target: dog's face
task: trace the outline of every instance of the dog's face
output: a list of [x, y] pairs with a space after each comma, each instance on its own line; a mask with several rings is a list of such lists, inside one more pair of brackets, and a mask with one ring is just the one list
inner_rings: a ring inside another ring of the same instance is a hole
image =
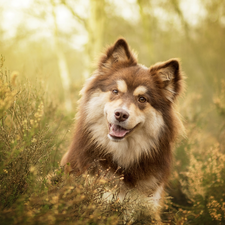
[[151, 127], [152, 136], [157, 136], [163, 127], [163, 119], [160, 111], [157, 111], [153, 106], [153, 102], [151, 102], [151, 92], [154, 88], [149, 81], [148, 73], [148, 69], [141, 66], [133, 66], [135, 67], [124, 68], [114, 73], [113, 78], [110, 85], [104, 88], [108, 89], [109, 96], [109, 100], [105, 103], [104, 110], [104, 116], [107, 122], [108, 126], [108, 138], [112, 141], [116, 142], [125, 140], [128, 137], [134, 135], [140, 130], [143, 129], [147, 131]]
[[[105, 146], [109, 152], [114, 152], [118, 156], [118, 160], [123, 161], [126, 157], [134, 159], [139, 157], [143, 151], [148, 152], [149, 146], [155, 148], [159, 139], [161, 131], [166, 127], [170, 117], [169, 112], [176, 97], [179, 93], [181, 89], [181, 78], [179, 62], [175, 59], [156, 64], [150, 68], [137, 64], [136, 57], [130, 50], [125, 40], [119, 39], [113, 46], [109, 47], [100, 60], [98, 69], [85, 85], [81, 92], [83, 96], [83, 104], [85, 108], [85, 123], [92, 135], [93, 141], [98, 142], [101, 146]], [[129, 157], [127, 153], [125, 149], [129, 149]], [[84, 116], [80, 114], [77, 116], [81, 117]], [[124, 149], [121, 152], [119, 148]]]

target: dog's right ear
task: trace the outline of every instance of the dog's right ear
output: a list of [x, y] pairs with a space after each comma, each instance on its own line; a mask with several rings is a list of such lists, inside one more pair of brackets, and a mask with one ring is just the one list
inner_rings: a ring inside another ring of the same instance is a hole
[[107, 49], [105, 54], [101, 58], [98, 66], [100, 70], [105, 71], [109, 69], [118, 68], [128, 67], [129, 66], [138, 64], [135, 56], [129, 48], [128, 44], [127, 44], [126, 40], [121, 38], [122, 39], [118, 39], [113, 46], [111, 46]]

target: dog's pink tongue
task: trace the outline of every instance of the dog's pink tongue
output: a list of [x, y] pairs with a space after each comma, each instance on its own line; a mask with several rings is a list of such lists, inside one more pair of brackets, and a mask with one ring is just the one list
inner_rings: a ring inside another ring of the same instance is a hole
[[110, 132], [108, 133], [112, 136], [117, 137], [124, 137], [129, 131], [117, 125], [112, 124], [110, 128]]

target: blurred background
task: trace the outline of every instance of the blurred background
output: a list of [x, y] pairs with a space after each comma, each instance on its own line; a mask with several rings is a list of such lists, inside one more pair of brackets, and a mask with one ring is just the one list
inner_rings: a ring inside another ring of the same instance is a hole
[[26, 76], [32, 79], [41, 78], [50, 92], [54, 91], [61, 101], [67, 101], [67, 109], [71, 109], [70, 103], [73, 99], [73, 90], [82, 83], [84, 79], [90, 76], [93, 71], [95, 61], [106, 46], [115, 42], [118, 37], [124, 37], [139, 56], [139, 63], [149, 66], [159, 61], [167, 60], [172, 57], [177, 57], [181, 59], [183, 69], [187, 77], [187, 94], [196, 94], [201, 100], [201, 105], [196, 106], [196, 110], [207, 110], [221, 79], [225, 78], [225, 61], [224, 57], [225, 51], [225, 0], [122, 0], [21, 0], [23, 1], [13, 0], [8, 1], [0, 0], [0, 53], [7, 59], [5, 64], [11, 71], [15, 70], [19, 72], [20, 76]]
[[[208, 216], [206, 221], [216, 222], [225, 222], [225, 135], [225, 0], [219, 0], [80, 0], [12, 0], [8, 1], [0, 0], [0, 53], [5, 60], [3, 70], [9, 73], [18, 75], [18, 79], [26, 84], [27, 80], [34, 85], [41, 83], [46, 94], [58, 104], [61, 111], [68, 116], [70, 126], [76, 111], [76, 103], [79, 98], [78, 94], [86, 78], [90, 77], [94, 70], [98, 57], [105, 47], [115, 42], [117, 38], [124, 37], [132, 48], [138, 53], [139, 63], [149, 66], [159, 61], [167, 60], [174, 57], [180, 58], [183, 70], [186, 76], [186, 90], [178, 105], [186, 128], [186, 135], [176, 147], [174, 167], [169, 193], [173, 198], [173, 203], [192, 207], [192, 211], [182, 212], [193, 222], [193, 218], [200, 218], [195, 224], [210, 224], [202, 220]], [[68, 146], [68, 141], [57, 154], [59, 159]], [[66, 125], [65, 130], [73, 128]]]
[[216, 104], [221, 108], [222, 104], [218, 96], [222, 88], [222, 81], [225, 77], [225, 0], [219, 0], [125, 0], [24, 0], [20, 1], [16, 0], [5, 1], [0, 0], [0, 52], [6, 60], [4, 66], [12, 71], [17, 71], [20, 77], [26, 77], [35, 83], [38, 78], [45, 86], [46, 92], [50, 93], [65, 106], [66, 110], [74, 113], [79, 90], [85, 79], [90, 76], [94, 70], [97, 59], [106, 46], [115, 42], [118, 37], [124, 37], [132, 48], [138, 53], [139, 63], [149, 66], [159, 61], [163, 61], [173, 57], [180, 58], [183, 70], [186, 75], [186, 92], [181, 104], [183, 116], [191, 120], [200, 112], [208, 114], [207, 122], [207, 129], [218, 134], [218, 125], [221, 121], [210, 108], [211, 104]]

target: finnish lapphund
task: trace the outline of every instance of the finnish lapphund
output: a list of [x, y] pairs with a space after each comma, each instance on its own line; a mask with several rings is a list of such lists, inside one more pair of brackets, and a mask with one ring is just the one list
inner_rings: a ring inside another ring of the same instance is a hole
[[[183, 128], [181, 120], [178, 113], [175, 109], [175, 101], [182, 91], [183, 83], [183, 77], [180, 65], [179, 60], [175, 59], [157, 63], [149, 68], [137, 63], [137, 58], [124, 39], [118, 39], [115, 44], [109, 47], [102, 56], [99, 61], [97, 69], [88, 80], [81, 91], [81, 97], [76, 117], [75, 130], [72, 142], [69, 151], [62, 157], [61, 164], [68, 173], [74, 173], [81, 174], [87, 170], [93, 161], [99, 160], [102, 168], [106, 169], [110, 168], [111, 172], [124, 177], [122, 187], [119, 195], [121, 200], [125, 195], [127, 190], [134, 188], [147, 197], [153, 199], [153, 205], [159, 212], [161, 208], [165, 184], [167, 184], [171, 169], [172, 159], [172, 149], [177, 136]], [[159, 221], [159, 213], [155, 217]]]

